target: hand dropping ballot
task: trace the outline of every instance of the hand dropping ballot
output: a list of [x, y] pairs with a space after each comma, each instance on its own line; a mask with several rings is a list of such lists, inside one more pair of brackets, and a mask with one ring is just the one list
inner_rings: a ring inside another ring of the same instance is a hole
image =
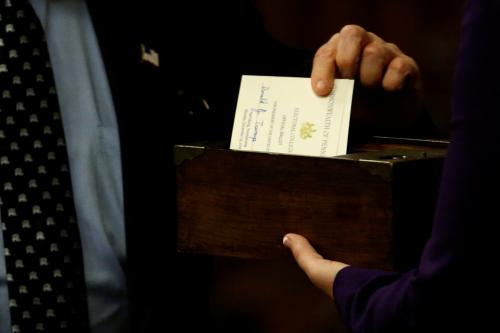
[[334, 88], [329, 96], [321, 97], [315, 95], [310, 84], [310, 78], [259, 76], [252, 76], [244, 75], [242, 77], [232, 134], [230, 148], [236, 150], [328, 157], [346, 154], [350, 114], [354, 84], [354, 80], [336, 79]]

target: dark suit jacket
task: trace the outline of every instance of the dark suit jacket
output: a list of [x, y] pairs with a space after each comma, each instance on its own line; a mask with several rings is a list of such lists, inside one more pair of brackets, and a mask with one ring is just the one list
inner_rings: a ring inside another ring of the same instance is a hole
[[[172, 144], [177, 141], [228, 138], [241, 74], [298, 74], [288, 71], [291, 64], [305, 63], [303, 52], [291, 52], [280, 46], [267, 36], [256, 16], [255, 9], [241, 0], [233, 4], [221, 4], [201, 1], [169, 5], [160, 9], [160, 2], [147, 0], [128, 5], [121, 1], [87, 0], [105, 63], [116, 108], [121, 143], [127, 242], [127, 261], [125, 269], [128, 279], [132, 332], [155, 332], [162, 327], [169, 331], [174, 327], [182, 327], [181, 331], [192, 331], [198, 327], [206, 327], [207, 276], [211, 262], [206, 258], [195, 258], [176, 254], [175, 247], [176, 234], [174, 176], [172, 153]], [[141, 60], [141, 44], [153, 49], [160, 54], [161, 68]], [[210, 104], [210, 111], [200, 107], [200, 98], [205, 98]]]

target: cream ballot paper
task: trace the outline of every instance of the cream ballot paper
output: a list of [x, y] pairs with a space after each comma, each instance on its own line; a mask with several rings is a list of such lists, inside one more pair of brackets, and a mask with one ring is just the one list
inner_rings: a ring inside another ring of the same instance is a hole
[[312, 156], [329, 157], [346, 154], [351, 107], [354, 84], [354, 80], [336, 79], [334, 88], [330, 95], [323, 97], [317, 96], [312, 90], [309, 78], [262, 76], [254, 76], [244, 75], [242, 77], [231, 140], [230, 149], [248, 151], [277, 153]]

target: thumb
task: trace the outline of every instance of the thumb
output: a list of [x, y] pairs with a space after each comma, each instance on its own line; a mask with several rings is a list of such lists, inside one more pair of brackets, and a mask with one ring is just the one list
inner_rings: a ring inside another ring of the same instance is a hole
[[316, 251], [306, 238], [300, 235], [289, 233], [283, 239], [284, 246], [290, 249], [298, 265], [305, 273], [314, 285], [325, 293], [331, 298], [333, 298], [333, 283], [338, 272], [347, 265], [343, 263], [325, 259]]

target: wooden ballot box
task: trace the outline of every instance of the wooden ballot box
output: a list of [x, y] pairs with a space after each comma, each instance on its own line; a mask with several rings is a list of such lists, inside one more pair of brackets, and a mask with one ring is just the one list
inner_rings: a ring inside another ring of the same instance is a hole
[[369, 142], [350, 146], [346, 155], [330, 158], [322, 158], [236, 151], [210, 145], [177, 145], [175, 149], [177, 186], [178, 230], [178, 251], [192, 253], [245, 258], [278, 258], [288, 254], [282, 245], [282, 236], [289, 232], [303, 234], [326, 257], [356, 265], [386, 269], [404, 270], [416, 263], [430, 230], [442, 166], [447, 146], [445, 142], [377, 137]]

